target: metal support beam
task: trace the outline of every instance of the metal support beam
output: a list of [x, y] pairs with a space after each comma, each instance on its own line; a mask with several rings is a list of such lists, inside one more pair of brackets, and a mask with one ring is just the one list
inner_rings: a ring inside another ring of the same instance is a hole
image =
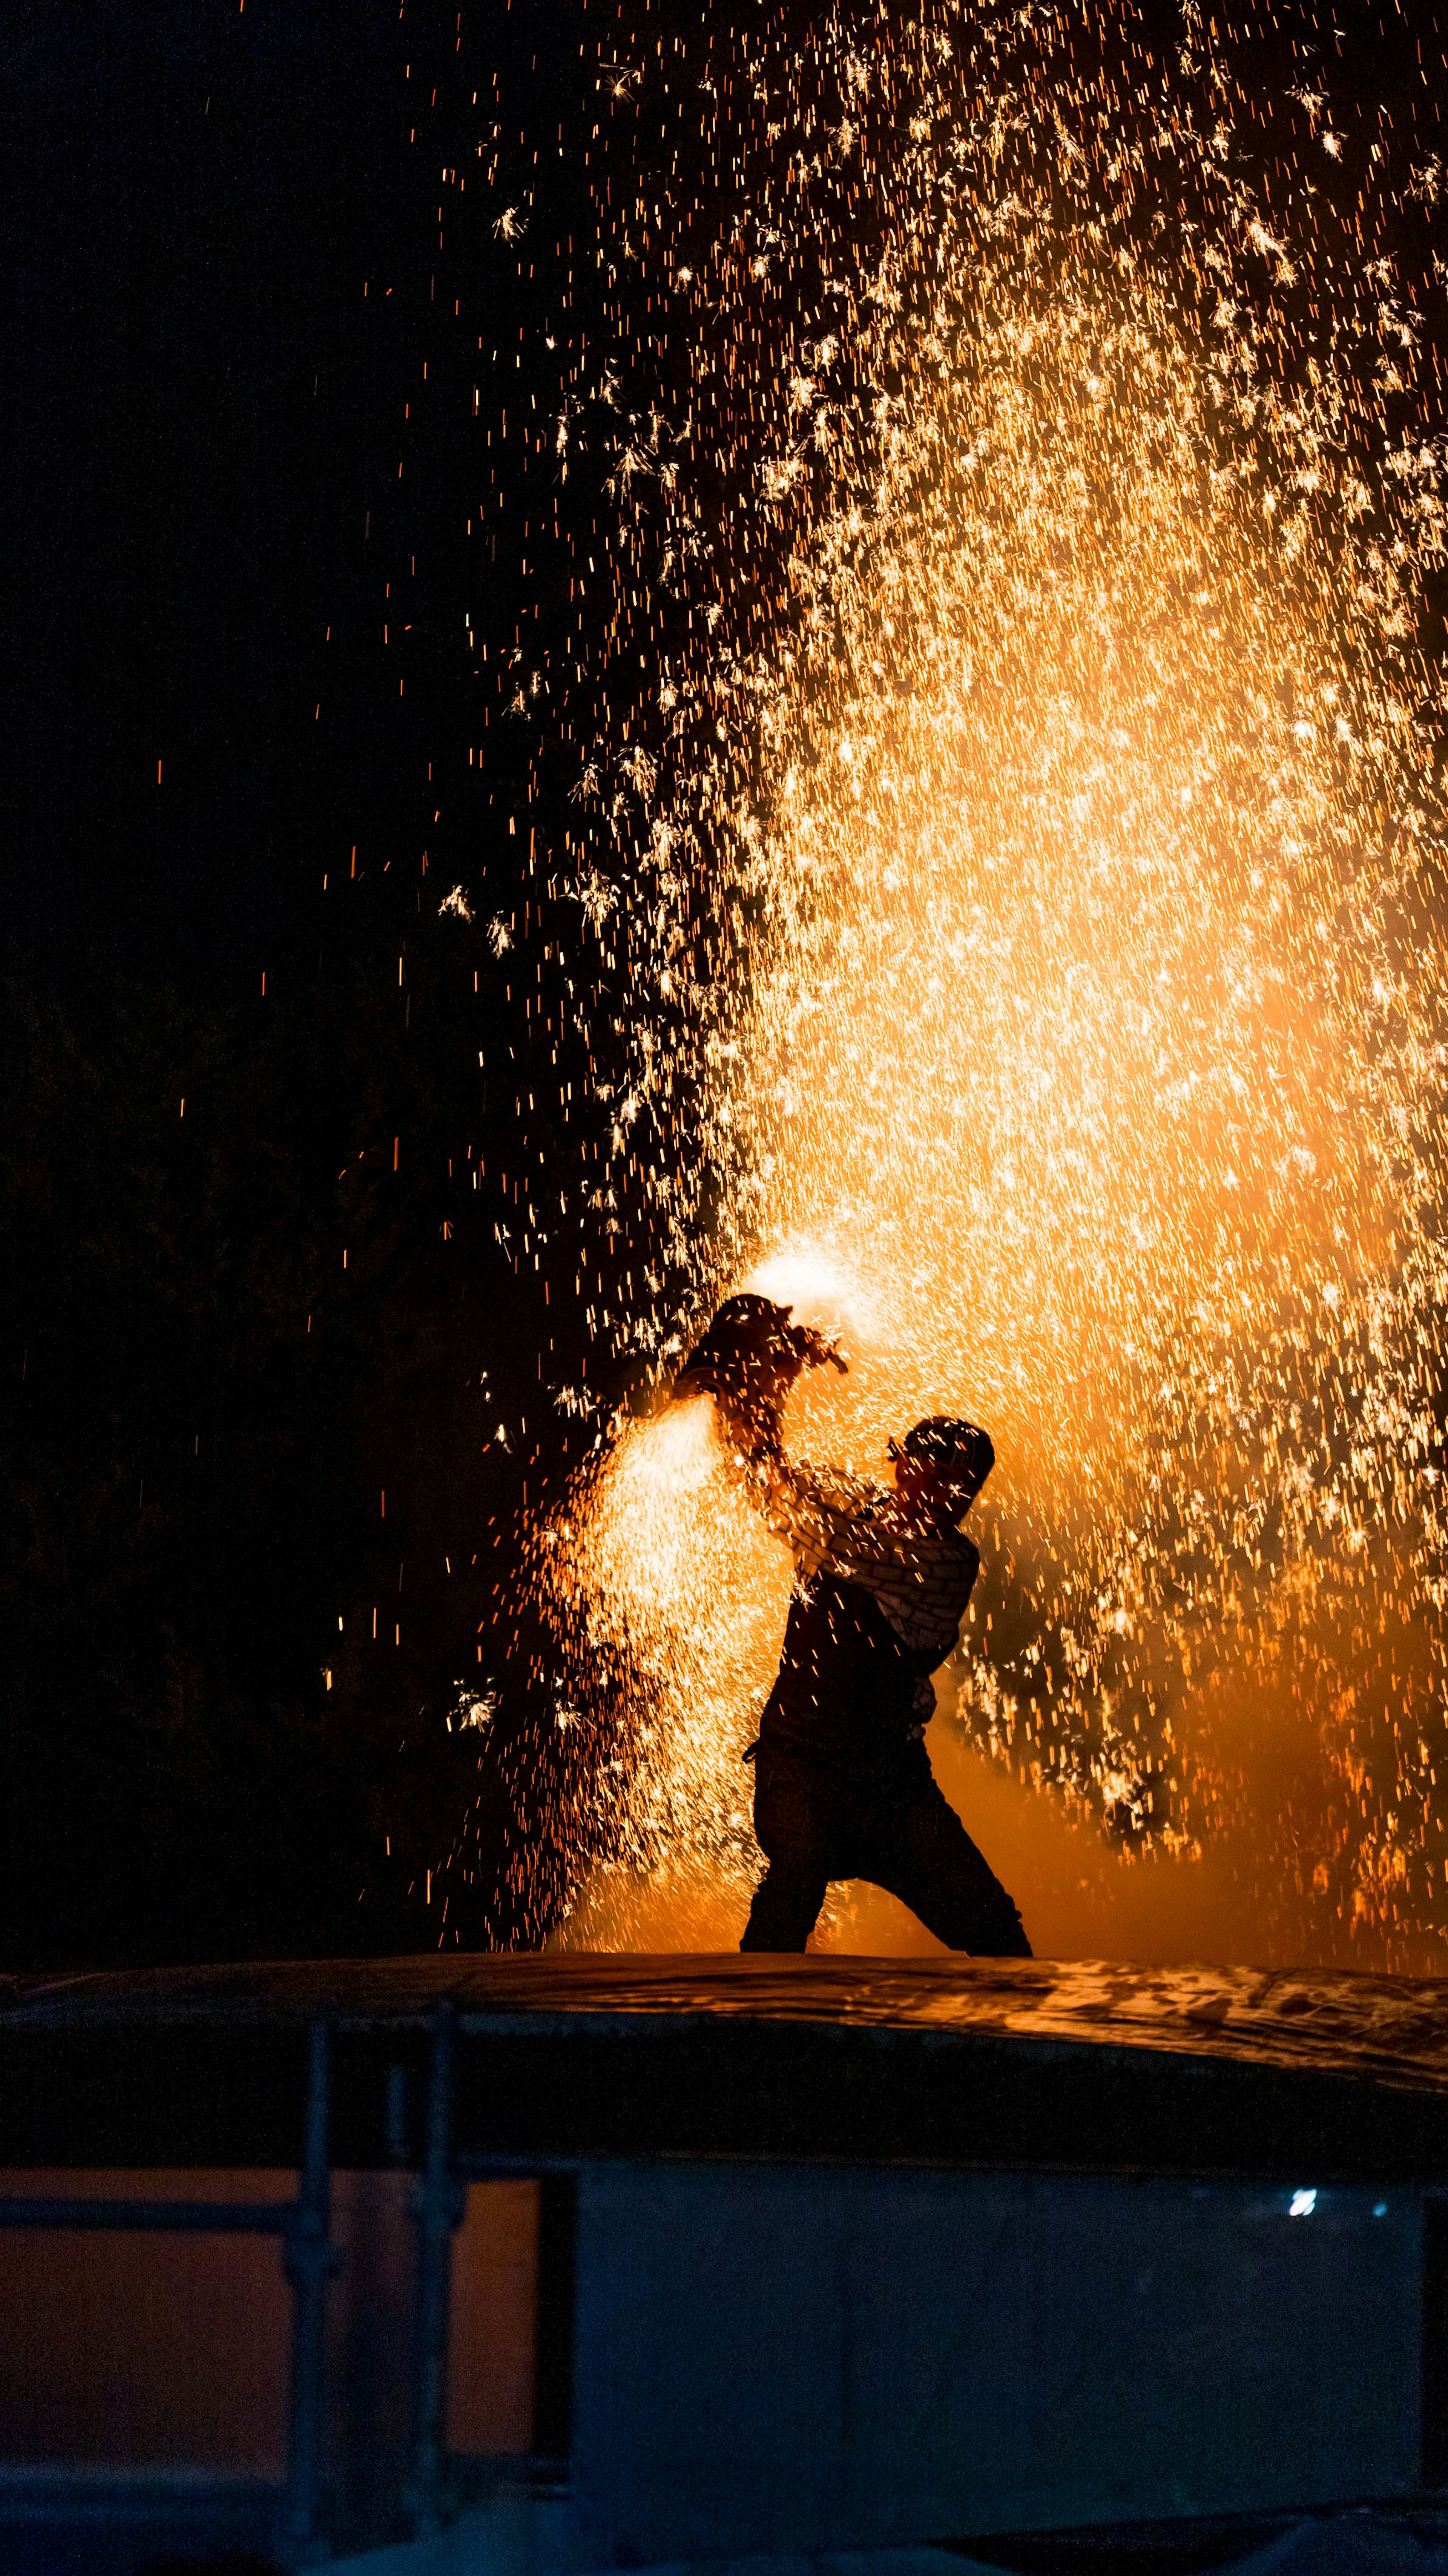
[[441, 2530], [448, 2511], [445, 2476], [447, 2461], [447, 2385], [452, 2237], [464, 2214], [467, 2190], [454, 2174], [452, 2158], [453, 2098], [456, 2023], [453, 2007], [445, 2002], [435, 2013], [426, 2123], [425, 2165], [413, 2194], [412, 2211], [416, 2232], [412, 2471], [405, 2497], [415, 2536], [423, 2537]]
[[330, 2240], [329, 2091], [329, 2029], [324, 2020], [310, 2026], [304, 2157], [292, 2219], [284, 2240], [283, 2265], [295, 2299], [291, 2360], [286, 2498], [279, 2533], [290, 2565], [311, 2566], [329, 2554], [321, 2517], [326, 2282], [339, 2267], [340, 2256]]
[[203, 2201], [107, 2199], [56, 2196], [30, 2197], [0, 2195], [0, 2227], [118, 2232], [141, 2231], [215, 2234], [246, 2233], [287, 2235], [296, 2224], [296, 2202], [220, 2203]]
[[[295, 2200], [249, 2203], [0, 2194], [0, 2228], [281, 2235], [283, 2270], [295, 2293], [288, 2428], [288, 2471], [277, 2535], [286, 2561], [295, 2568], [310, 2565], [329, 2555], [320, 2515], [324, 2390], [325, 2289], [342, 2258], [330, 2240], [329, 2095], [329, 2032], [325, 2021], [310, 2028], [304, 2148]], [[215, 2479], [205, 2491], [225, 2496], [236, 2483]]]

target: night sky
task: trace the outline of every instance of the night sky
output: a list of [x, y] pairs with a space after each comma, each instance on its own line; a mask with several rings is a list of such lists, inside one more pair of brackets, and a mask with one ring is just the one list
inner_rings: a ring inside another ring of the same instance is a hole
[[[625, 732], [632, 689], [607, 578], [606, 447], [580, 422], [562, 477], [554, 424], [603, 345], [625, 351], [658, 329], [599, 251], [598, 196], [714, 170], [715, 92], [615, 97], [607, 66], [701, 13], [523, 4], [497, 9], [289, 0], [17, 0], [0, 27], [6, 462], [0, 811], [5, 815], [3, 1225], [5, 1770], [0, 1937], [8, 1967], [537, 1941], [570, 1883], [505, 1750], [526, 1738], [541, 1649], [506, 1599], [520, 1513], [595, 1437], [591, 1416], [558, 1408], [560, 1385], [612, 1403], [637, 1384], [598, 1323], [657, 1249], [642, 1187], [578, 1268], [576, 1226], [541, 1223], [553, 1177], [576, 1171], [628, 992], [627, 954], [573, 977], [568, 788], [602, 710]], [[1414, 82], [1427, 15], [1352, 11], [1351, 40], [1381, 94]], [[489, 1738], [451, 1725], [460, 1683], [498, 1695]], [[1263, 78], [1291, 73], [1285, 14], [1263, 33]], [[663, 334], [649, 352], [656, 379], [684, 365]]]
[[[469, 1816], [498, 1849], [513, 1825], [474, 1736], [448, 1732], [458, 1679], [502, 1687], [517, 1643], [495, 1597], [523, 1496], [590, 1432], [556, 1412], [551, 1384], [582, 1376], [588, 1341], [565, 1249], [556, 1281], [499, 1238], [503, 1173], [546, 1169], [552, 1142], [542, 1084], [530, 1086], [541, 882], [527, 856], [546, 825], [527, 725], [500, 723], [506, 643], [555, 611], [537, 571], [539, 519], [559, 487], [520, 419], [558, 411], [558, 297], [598, 294], [580, 133], [598, 119], [596, 50], [581, 6], [492, 14], [188, 0], [186, 6], [20, 9], [3, 34], [8, 406], [6, 676], [5, 1353], [7, 1723], [3, 1943], [11, 1964], [421, 1945], [538, 1931], [461, 1895], [446, 1866]], [[499, 194], [455, 184], [497, 123], [502, 183], [533, 190], [529, 252], [494, 233]], [[509, 410], [518, 478], [485, 529], [481, 504]], [[475, 918], [438, 912], [456, 883]], [[568, 497], [592, 520], [586, 467]]]

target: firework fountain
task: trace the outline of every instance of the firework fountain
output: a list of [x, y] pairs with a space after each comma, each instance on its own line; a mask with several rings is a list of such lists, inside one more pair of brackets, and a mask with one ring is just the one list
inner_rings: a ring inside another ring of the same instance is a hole
[[[1433, 1961], [1448, 1912], [1437, 1783], [1443, 1736], [1440, 1495], [1444, 900], [1438, 678], [1419, 648], [1424, 587], [1443, 558], [1442, 449], [1417, 373], [1426, 325], [1388, 235], [1404, 203], [1431, 244], [1438, 167], [1303, 74], [1273, 100], [1274, 143], [1253, 160], [1232, 54], [1191, 11], [1170, 50], [1153, 49], [1128, 15], [1091, 37], [1065, 12], [979, 22], [945, 6], [887, 28], [646, 43], [607, 75], [625, 108], [640, 81], [714, 98], [715, 195], [681, 208], [661, 175], [610, 216], [602, 256], [631, 270], [631, 311], [657, 315], [656, 381], [632, 339], [572, 406], [612, 441], [614, 665], [645, 681], [581, 765], [573, 892], [609, 965], [630, 978], [632, 1062], [605, 1106], [616, 1175], [644, 1191], [662, 1252], [611, 1329], [664, 1381], [695, 1318], [731, 1287], [762, 1287], [845, 1338], [850, 1377], [801, 1387], [786, 1436], [806, 1453], [879, 1474], [887, 1435], [923, 1411], [956, 1409], [990, 1425], [999, 1456], [972, 1624], [939, 1686], [936, 1762], [1050, 1837], [1071, 1817], [1073, 1882], [1086, 1892], [1150, 1854], [1169, 1914], [1212, 1869], [1283, 1955]], [[608, 1856], [566, 1938], [646, 1941], [668, 1886], [684, 1923], [726, 1940], [755, 1861], [740, 1759], [778, 1655], [790, 1570], [731, 1482], [708, 1400], [653, 1415], [643, 1398], [533, 1534], [530, 1571], [557, 1638], [561, 1716], [595, 1746]]]

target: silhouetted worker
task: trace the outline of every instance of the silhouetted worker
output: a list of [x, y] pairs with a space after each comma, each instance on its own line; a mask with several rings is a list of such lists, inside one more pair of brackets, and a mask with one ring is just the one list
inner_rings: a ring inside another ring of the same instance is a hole
[[929, 1677], [953, 1647], [979, 1564], [978, 1549], [957, 1527], [995, 1463], [990, 1438], [970, 1423], [932, 1416], [894, 1444], [895, 1490], [790, 1462], [780, 1445], [779, 1416], [788, 1390], [804, 1366], [844, 1362], [824, 1337], [792, 1324], [789, 1310], [755, 1296], [727, 1300], [677, 1382], [675, 1393], [712, 1392], [744, 1466], [754, 1501], [795, 1554], [796, 1574], [779, 1673], [763, 1711], [756, 1747], [755, 1830], [769, 1863], [753, 1901], [742, 1950], [803, 1951], [832, 1879], [864, 1878], [897, 1896], [949, 1947], [982, 1956], [1031, 1956], [1018, 1911], [938, 1789], [922, 1739], [935, 1699]]

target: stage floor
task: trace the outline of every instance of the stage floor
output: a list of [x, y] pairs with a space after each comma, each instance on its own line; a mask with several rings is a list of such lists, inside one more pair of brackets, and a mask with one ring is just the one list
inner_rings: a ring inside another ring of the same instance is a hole
[[7, 1980], [0, 1992], [0, 2156], [11, 2162], [292, 2162], [306, 2025], [324, 2019], [333, 2032], [335, 2160], [387, 2163], [387, 2083], [420, 2086], [438, 2008], [457, 2017], [457, 2153], [480, 2168], [603, 2155], [713, 2154], [1029, 2165], [1094, 2170], [1299, 2172], [1448, 2181], [1448, 1981], [1344, 1973], [1079, 1962], [573, 1954], [252, 1964]]
[[1208, 1966], [1156, 1967], [1096, 1960], [1001, 1962], [959, 1956], [900, 1958], [546, 1953], [222, 1965], [137, 1972], [0, 1979], [0, 2032], [132, 2021], [209, 2025], [326, 2016], [340, 2027], [424, 2020], [447, 2000], [466, 2024], [480, 2028], [517, 2017], [703, 2015], [1118, 2045], [1345, 2075], [1413, 2090], [1448, 2090], [1448, 1980], [1316, 1970], [1277, 1971]]

